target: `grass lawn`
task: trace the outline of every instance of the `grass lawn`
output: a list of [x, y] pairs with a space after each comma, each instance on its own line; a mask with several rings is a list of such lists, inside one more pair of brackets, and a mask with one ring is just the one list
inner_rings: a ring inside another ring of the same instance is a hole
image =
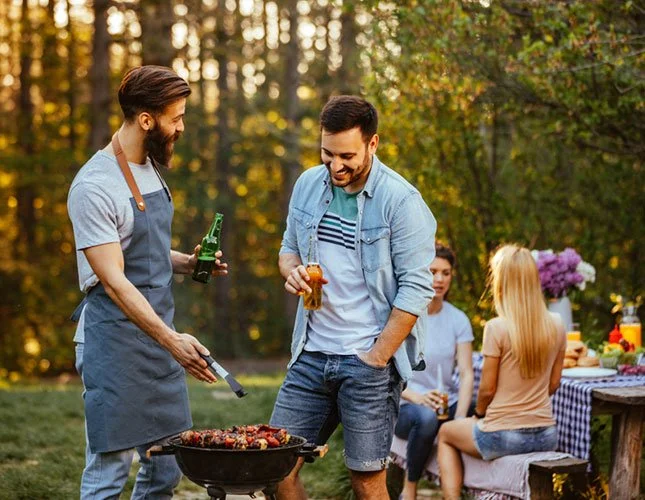
[[[72, 499], [78, 497], [80, 476], [84, 463], [84, 421], [80, 382], [58, 384], [47, 382], [39, 384], [22, 384], [0, 387], [0, 496], [0, 500]], [[239, 376], [240, 381], [250, 393], [243, 399], [236, 398], [224, 382], [209, 386], [191, 381], [189, 387], [194, 428], [216, 428], [239, 424], [247, 424], [268, 422], [279, 386], [284, 376], [280, 373], [273, 376]], [[325, 458], [306, 465], [302, 473], [302, 478], [311, 499], [343, 499], [352, 497], [350, 483], [342, 458], [342, 429], [338, 429], [328, 444], [330, 450]], [[610, 429], [608, 417], [595, 421], [593, 434], [595, 455], [605, 476], [608, 468]], [[203, 488], [183, 478], [177, 493], [196, 493], [201, 498], [208, 498]], [[136, 469], [134, 464], [123, 498], [127, 498], [131, 490]], [[645, 485], [645, 465], [641, 472], [641, 491]]]
[[[80, 383], [76, 382], [62, 385], [48, 382], [34, 385], [22, 384], [0, 388], [0, 493], [0, 500], [77, 499], [81, 472], [84, 464], [84, 419]], [[238, 377], [249, 393], [244, 399], [237, 399], [224, 382], [209, 386], [190, 381], [189, 388], [194, 428], [224, 427], [235, 424], [248, 424], [268, 422], [283, 374], [272, 376]], [[303, 468], [302, 477], [311, 498], [345, 498], [351, 489], [342, 459], [342, 430], [338, 430], [329, 442], [330, 451], [325, 458]], [[207, 498], [205, 490], [183, 478], [177, 492], [203, 492], [203, 498]], [[131, 490], [136, 469], [134, 464], [123, 498], [127, 498]]]

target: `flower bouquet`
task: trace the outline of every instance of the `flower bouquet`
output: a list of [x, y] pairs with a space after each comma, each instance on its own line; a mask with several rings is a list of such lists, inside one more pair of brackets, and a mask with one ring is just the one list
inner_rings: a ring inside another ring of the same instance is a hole
[[556, 253], [551, 250], [535, 251], [531, 252], [537, 264], [542, 291], [549, 300], [548, 306], [549, 310], [560, 315], [567, 331], [573, 330], [573, 322], [570, 299], [566, 296], [568, 292], [575, 288], [584, 290], [587, 283], [595, 281], [595, 268], [588, 263], [583, 261], [579, 254], [573, 249], [567, 248], [561, 252]]
[[566, 296], [568, 292], [575, 288], [580, 290], [584, 290], [587, 283], [595, 281], [596, 272], [594, 267], [588, 263], [582, 260], [579, 254], [572, 248], [567, 248], [561, 252], [556, 253], [549, 249], [540, 251], [534, 249], [531, 253], [536, 261], [539, 273], [542, 289], [547, 298], [560, 298]]

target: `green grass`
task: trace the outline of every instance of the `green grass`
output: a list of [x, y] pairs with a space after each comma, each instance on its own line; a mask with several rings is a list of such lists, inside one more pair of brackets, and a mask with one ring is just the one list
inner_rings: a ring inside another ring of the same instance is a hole
[[78, 497], [79, 475], [84, 463], [84, 419], [79, 386], [58, 386], [26, 387], [22, 386], [0, 391], [0, 487], [0, 499], [66, 499]]
[[[80, 477], [84, 464], [84, 418], [80, 382], [63, 385], [45, 384], [23, 384], [0, 387], [0, 500], [70, 499], [78, 497]], [[224, 427], [235, 424], [247, 424], [268, 422], [283, 374], [271, 376], [238, 377], [249, 393], [244, 399], [236, 399], [225, 384], [219, 383], [212, 386], [190, 382], [189, 387], [192, 414], [195, 428]], [[339, 499], [348, 498], [351, 488], [342, 458], [342, 429], [338, 429], [329, 442], [330, 451], [325, 458], [306, 465], [302, 472], [302, 479], [311, 498]], [[177, 491], [201, 491], [207, 496], [203, 489], [183, 478]], [[136, 468], [134, 464], [123, 497], [127, 499], [132, 489]]]
[[[0, 500], [51, 500], [77, 498], [80, 478], [84, 463], [84, 420], [80, 382], [63, 385], [49, 383], [0, 386]], [[279, 386], [285, 374], [280, 373], [273, 376], [238, 377], [249, 393], [244, 399], [237, 399], [225, 384], [220, 383], [210, 386], [192, 381], [189, 385], [191, 407], [195, 428], [210, 428], [225, 427], [236, 424], [247, 424], [268, 422]], [[342, 457], [343, 444], [342, 429], [338, 429], [329, 441], [329, 452], [325, 458], [306, 465], [300, 475], [311, 498], [324, 499], [352, 499], [350, 482]], [[609, 462], [610, 434], [610, 420], [607, 416], [593, 419], [593, 450], [601, 472], [606, 476]], [[183, 478], [177, 492], [197, 491], [205, 493], [203, 489]], [[123, 497], [128, 498], [133, 485], [136, 468], [134, 464]], [[641, 486], [645, 489], [645, 466], [641, 471]]]

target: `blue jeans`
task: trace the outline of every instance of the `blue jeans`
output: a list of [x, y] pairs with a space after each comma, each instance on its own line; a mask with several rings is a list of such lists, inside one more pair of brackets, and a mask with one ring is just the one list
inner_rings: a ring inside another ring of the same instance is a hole
[[533, 452], [552, 451], [556, 450], [557, 446], [557, 430], [555, 425], [545, 427], [525, 428], [487, 432], [481, 430], [476, 423], [473, 427], [473, 437], [475, 445], [484, 460], [491, 460], [508, 455], [524, 454]]
[[[90, 450], [86, 431], [86, 465], [81, 478], [80, 499], [118, 499], [126, 483], [134, 455], [135, 448], [115, 452], [93, 454]], [[131, 499], [152, 499], [159, 500], [172, 498], [174, 489], [180, 481], [182, 474], [173, 455], [164, 455], [146, 458], [146, 450], [156, 444], [161, 444], [168, 440], [163, 440], [158, 442], [149, 443], [136, 448], [139, 457], [140, 465]], [[83, 363], [83, 343], [76, 343], [76, 368], [82, 379]]]
[[[401, 406], [395, 429], [396, 436], [407, 441], [406, 461], [407, 465], [407, 480], [417, 482], [421, 478], [424, 468], [434, 446], [434, 442], [440, 426], [442, 422], [437, 419], [436, 411], [423, 405], [408, 403]], [[453, 420], [457, 405], [457, 402], [449, 407], [449, 418]]]
[[340, 422], [343, 426], [345, 463], [351, 471], [379, 471], [385, 469], [393, 436], [393, 428], [398, 412], [398, 405], [403, 382], [391, 362], [385, 368], [378, 368], [367, 365], [355, 355], [326, 355], [321, 353], [303, 351], [289, 370], [278, 394], [271, 419], [271, 425], [287, 428], [290, 433], [319, 444], [324, 444]]

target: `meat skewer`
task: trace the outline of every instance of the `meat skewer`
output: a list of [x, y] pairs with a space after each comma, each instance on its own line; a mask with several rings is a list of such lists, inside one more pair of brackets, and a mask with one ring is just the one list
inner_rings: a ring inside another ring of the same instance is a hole
[[262, 424], [261, 425], [234, 426], [227, 429], [210, 429], [198, 431], [191, 430], [183, 432], [180, 436], [181, 443], [186, 446], [205, 448], [248, 449], [260, 449], [275, 448], [289, 444], [290, 436], [285, 428], [277, 428]]

